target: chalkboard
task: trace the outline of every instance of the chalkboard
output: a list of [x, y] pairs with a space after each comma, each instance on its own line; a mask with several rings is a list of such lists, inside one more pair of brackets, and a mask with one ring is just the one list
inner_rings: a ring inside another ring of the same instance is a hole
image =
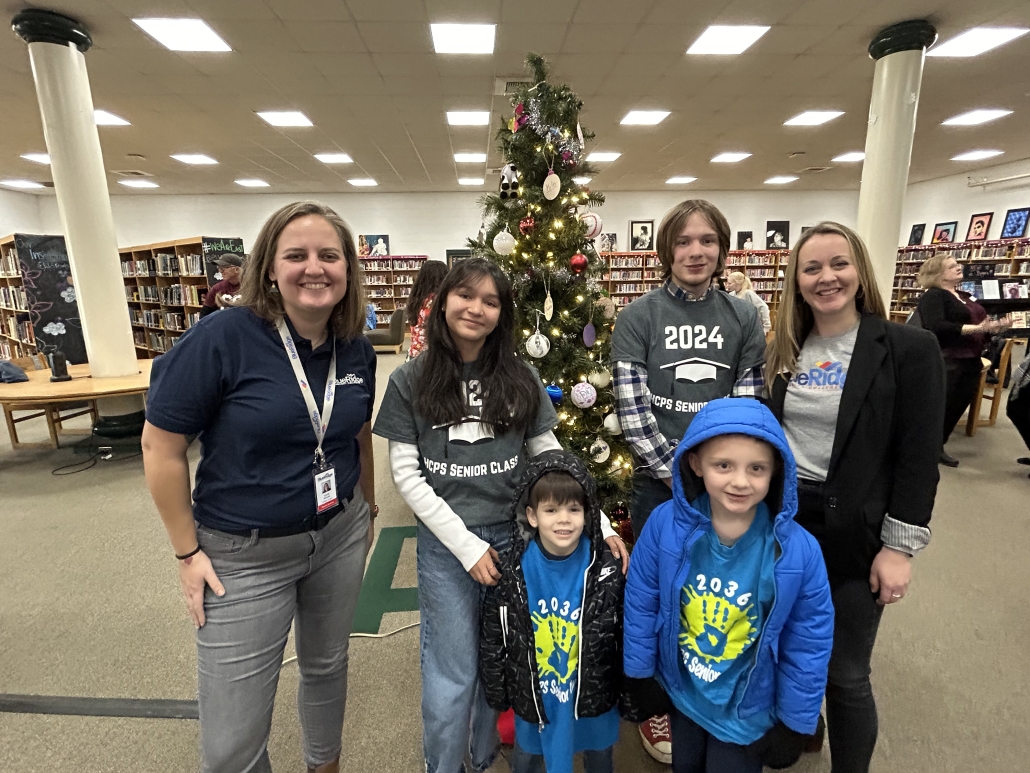
[[80, 364], [88, 362], [76, 299], [76, 294], [68, 254], [63, 236], [15, 234], [15, 244], [22, 275], [22, 281], [37, 347], [41, 353], [48, 354], [61, 349], [70, 364]]
[[969, 263], [963, 265], [963, 278], [967, 280], [984, 279], [993, 279], [995, 276], [995, 264], [991, 263]]
[[216, 276], [220, 269], [212, 263], [224, 254], [234, 254], [242, 259], [245, 257], [244, 246], [242, 238], [201, 237], [203, 254], [209, 287], [219, 281]]

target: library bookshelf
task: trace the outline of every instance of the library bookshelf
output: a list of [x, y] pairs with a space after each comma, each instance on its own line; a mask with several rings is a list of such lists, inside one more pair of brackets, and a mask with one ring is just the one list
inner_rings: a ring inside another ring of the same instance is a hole
[[37, 349], [33, 326], [30, 320], [28, 305], [20, 263], [18, 258], [14, 234], [0, 239], [0, 359], [10, 359], [26, 357], [37, 353]]
[[423, 255], [397, 255], [393, 256], [366, 256], [360, 258], [365, 277], [364, 283], [368, 300], [376, 309], [377, 329], [389, 327], [391, 316], [396, 309], [403, 308], [410, 293], [416, 277], [428, 257]]

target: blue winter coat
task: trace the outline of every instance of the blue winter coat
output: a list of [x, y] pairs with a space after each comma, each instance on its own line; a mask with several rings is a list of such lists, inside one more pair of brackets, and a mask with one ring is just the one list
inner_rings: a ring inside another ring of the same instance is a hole
[[673, 469], [673, 499], [653, 510], [632, 553], [624, 600], [624, 675], [635, 678], [655, 677], [666, 690], [683, 678], [678, 642], [680, 630], [680, 593], [690, 575], [690, 553], [694, 543], [712, 528], [711, 520], [689, 504], [688, 495], [695, 499], [704, 489], [687, 464], [687, 452], [709, 438], [727, 434], [745, 434], [764, 440], [777, 449], [783, 463], [782, 477], [777, 475], [767, 500], [770, 512], [776, 512], [773, 531], [777, 546], [774, 602], [755, 647], [756, 659], [736, 711], [741, 720], [774, 706], [777, 718], [796, 732], [810, 734], [815, 731], [825, 689], [833, 636], [833, 607], [824, 561], [816, 540], [793, 520], [797, 509], [796, 464], [783, 432], [771, 412], [758, 401], [744, 398], [725, 398], [710, 402], [697, 414], [676, 451]]

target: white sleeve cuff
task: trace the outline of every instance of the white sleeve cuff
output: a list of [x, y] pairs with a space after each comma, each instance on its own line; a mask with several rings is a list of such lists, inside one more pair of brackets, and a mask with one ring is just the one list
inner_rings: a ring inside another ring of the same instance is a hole
[[540, 435], [527, 439], [526, 444], [527, 452], [530, 459], [534, 458], [544, 452], [551, 450], [562, 450], [562, 446], [551, 429]]

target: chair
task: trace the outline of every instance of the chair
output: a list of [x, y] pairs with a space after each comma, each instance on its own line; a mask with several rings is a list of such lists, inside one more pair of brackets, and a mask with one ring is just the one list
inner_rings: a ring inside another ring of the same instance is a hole
[[402, 352], [405, 335], [405, 308], [400, 308], [392, 313], [388, 330], [367, 330], [365, 334], [369, 341], [375, 347], [397, 347], [397, 354]]
[[[60, 448], [60, 435], [65, 432], [62, 422], [81, 416], [89, 414], [94, 424], [98, 418], [95, 400], [68, 404], [37, 402], [11, 402], [2, 404], [3, 412], [13, 449], [49, 447]], [[50, 438], [50, 442], [23, 442], [19, 440], [16, 425], [22, 422], [41, 417], [46, 419]], [[26, 357], [11, 360], [14, 364], [26, 371], [49, 371], [45, 366], [45, 360]], [[30, 412], [25, 416], [14, 417], [16, 412]]]
[[[997, 371], [997, 382], [993, 384], [986, 384], [986, 378], [989, 367], [989, 361], [982, 370], [977, 392], [970, 406], [967, 421], [966, 436], [974, 436], [980, 426], [995, 426], [1001, 403], [1003, 388], [1010, 364], [1012, 348], [1018, 339], [1010, 338], [1006, 342], [1002, 350]], [[991, 401], [991, 407], [988, 420], [981, 419], [980, 414], [981, 405], [983, 400]]]

